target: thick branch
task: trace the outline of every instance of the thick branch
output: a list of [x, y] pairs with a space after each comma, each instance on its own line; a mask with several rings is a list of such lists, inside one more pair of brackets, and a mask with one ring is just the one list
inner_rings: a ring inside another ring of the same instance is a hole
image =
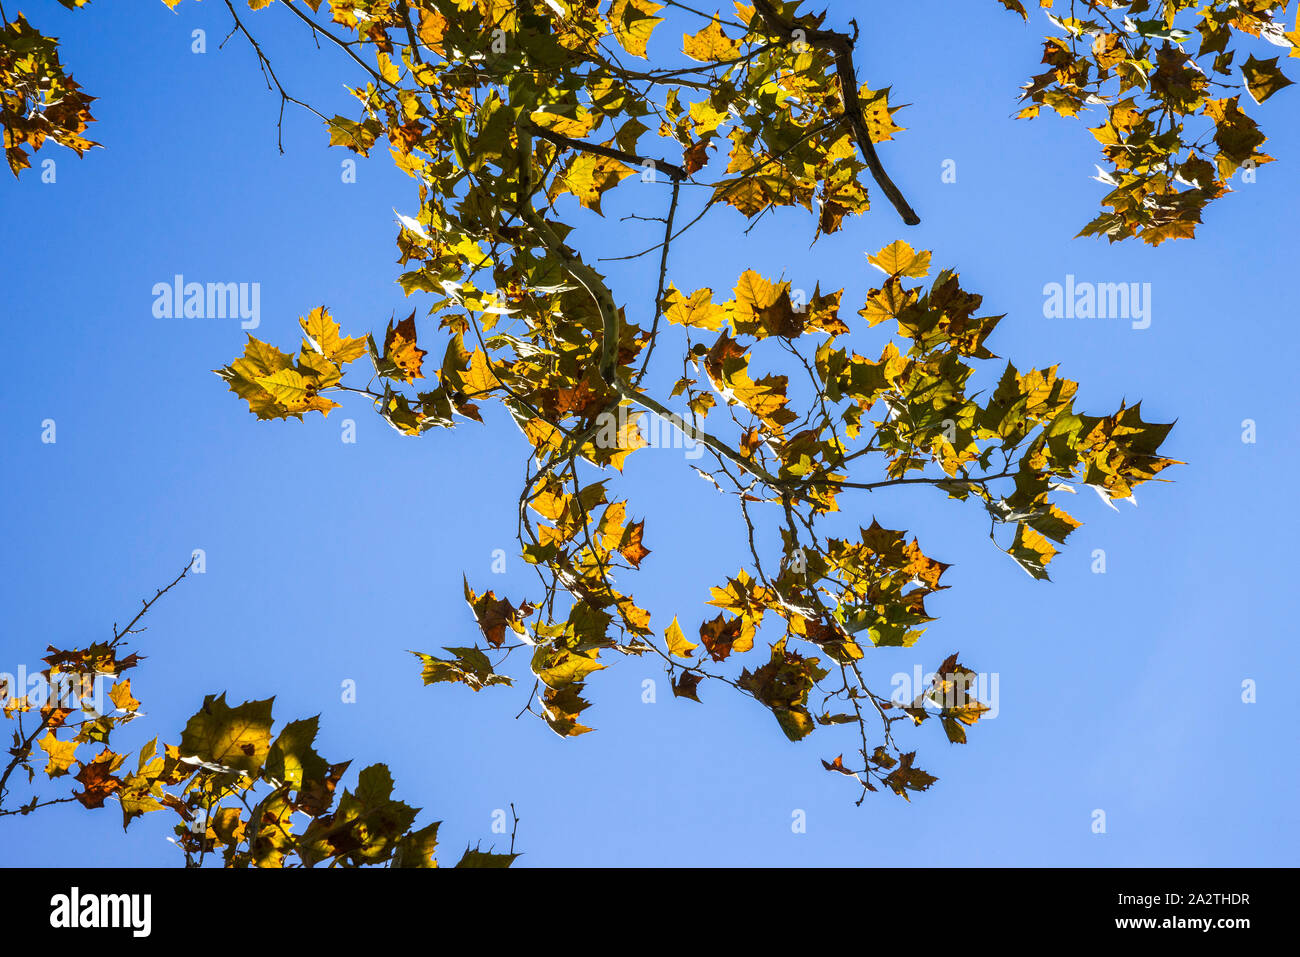
[[[835, 55], [836, 71], [841, 88], [844, 114], [850, 121], [862, 155], [875, 181], [888, 198], [907, 225], [919, 225], [920, 219], [884, 169], [871, 140], [858, 94], [857, 76], [853, 58], [854, 40], [846, 34], [830, 31], [804, 30], [804, 43], [830, 51]], [[794, 25], [783, 20], [769, 0], [754, 0], [755, 8], [771, 30], [790, 40], [795, 30]]]

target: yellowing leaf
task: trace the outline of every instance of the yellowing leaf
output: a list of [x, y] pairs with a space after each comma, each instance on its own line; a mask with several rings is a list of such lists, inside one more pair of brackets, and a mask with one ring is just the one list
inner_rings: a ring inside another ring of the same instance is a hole
[[864, 85], [858, 93], [869, 136], [873, 144], [891, 140], [894, 134], [905, 129], [893, 122], [892, 115], [899, 108], [891, 108], [888, 103], [889, 87], [874, 93]]
[[614, 0], [607, 14], [613, 34], [626, 51], [641, 58], [646, 58], [647, 44], [655, 26], [663, 20], [653, 15], [663, 8], [661, 4], [655, 3], [650, 0]]
[[109, 693], [109, 698], [117, 708], [132, 715], [139, 709], [141, 702], [133, 697], [131, 690], [131, 679], [123, 678], [114, 684]]
[[704, 28], [693, 35], [684, 36], [683, 52], [689, 57], [700, 62], [727, 61], [735, 59], [739, 56], [740, 43], [723, 34], [719, 20], [715, 18]]
[[906, 241], [897, 240], [874, 255], [868, 255], [868, 261], [890, 276], [900, 276], [912, 278], [922, 278], [928, 275], [931, 255], [927, 250], [917, 254]]
[[252, 773], [259, 769], [270, 749], [273, 699], [246, 702], [234, 708], [228, 707], [224, 693], [219, 696], [206, 696], [202, 710], [189, 719], [182, 735], [179, 751], [182, 758]]
[[665, 316], [671, 323], [714, 331], [719, 329], [725, 313], [724, 306], [712, 302], [712, 290], [706, 287], [694, 291], [687, 298], [671, 283], [664, 299], [666, 307]]
[[53, 778], [68, 774], [71, 763], [75, 760], [75, 753], [78, 745], [75, 740], [60, 741], [52, 731], [48, 731], [46, 735], [37, 742], [42, 750], [47, 754], [48, 759], [44, 769], [48, 777]]
[[686, 639], [675, 615], [665, 632], [665, 636], [669, 653], [681, 658], [689, 659], [698, 645], [690, 642]]
[[449, 647], [445, 649], [457, 657], [450, 659], [444, 659], [423, 653], [413, 652], [423, 663], [422, 678], [425, 686], [441, 682], [461, 682], [474, 691], [494, 685], [510, 686], [512, 682], [508, 676], [496, 674], [490, 661], [484, 652], [476, 648], [458, 647]]
[[1013, 543], [1008, 552], [1031, 577], [1042, 580], [1050, 579], [1045, 569], [1057, 552], [1044, 536], [1025, 524], [1019, 524]]
[[1294, 82], [1285, 76], [1278, 66], [1278, 57], [1258, 61], [1253, 55], [1242, 66], [1243, 74], [1250, 94], [1256, 103], [1262, 104], [1280, 89], [1290, 85]]
[[426, 352], [418, 348], [416, 343], [417, 337], [413, 311], [410, 316], [389, 328], [385, 338], [383, 359], [396, 367], [395, 377], [409, 383], [423, 377], [422, 362]]
[[618, 160], [608, 157], [591, 153], [580, 153], [572, 159], [561, 175], [553, 183], [551, 189], [551, 199], [565, 192], [574, 193], [582, 206], [601, 214], [601, 198], [605, 192], [617, 186], [621, 180], [633, 174], [633, 170]]
[[310, 312], [307, 317], [298, 319], [305, 334], [304, 349], [309, 349], [322, 355], [335, 364], [342, 365], [361, 357], [366, 352], [366, 341], [364, 337], [340, 337], [338, 324], [324, 307], [318, 307]]
[[548, 648], [539, 648], [533, 659], [533, 670], [538, 679], [549, 688], [559, 690], [582, 680], [595, 671], [602, 670], [605, 666], [589, 656], [565, 651], [558, 652]]

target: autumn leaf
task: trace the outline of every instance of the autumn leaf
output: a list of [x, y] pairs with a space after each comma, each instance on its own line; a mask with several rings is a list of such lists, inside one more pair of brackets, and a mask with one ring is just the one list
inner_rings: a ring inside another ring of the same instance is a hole
[[671, 323], [713, 331], [720, 329], [725, 313], [723, 306], [712, 302], [712, 290], [708, 288], [697, 289], [689, 297], [685, 296], [671, 283], [665, 297], [665, 316]]
[[491, 589], [480, 596], [472, 590], [464, 579], [464, 595], [472, 610], [484, 636], [492, 647], [500, 647], [505, 640], [505, 632], [508, 627], [520, 635], [524, 634], [524, 628], [519, 616], [527, 613], [527, 603], [518, 610], [505, 598], [498, 599]]
[[1294, 83], [1284, 75], [1278, 66], [1278, 56], [1261, 61], [1252, 56], [1242, 65], [1242, 72], [1252, 99], [1258, 104], [1262, 104], [1279, 90]]
[[733, 651], [742, 653], [750, 650], [753, 646], [754, 628], [746, 619], [738, 617], [727, 618], [720, 612], [714, 619], [702, 623], [699, 630], [701, 641], [714, 661], [724, 661]]
[[690, 659], [695, 649], [700, 646], [687, 641], [675, 615], [665, 633], [665, 637], [669, 653], [679, 658]]
[[930, 260], [930, 252], [916, 253], [904, 240], [897, 240], [874, 255], [868, 255], [868, 261], [890, 277], [923, 278], [928, 275]]
[[614, 35], [620, 44], [627, 52], [639, 57], [645, 58], [647, 53], [647, 44], [655, 26], [663, 19], [653, 15], [662, 9], [662, 5], [648, 0], [614, 0], [607, 14]]
[[383, 361], [394, 369], [392, 376], [408, 383], [423, 377], [422, 368], [423, 358], [427, 353], [416, 346], [417, 338], [413, 311], [410, 316], [394, 325], [390, 323], [384, 342]]
[[908, 791], [925, 791], [938, 779], [919, 768], [912, 767], [916, 752], [909, 752], [900, 755], [898, 766], [888, 775], [884, 778], [884, 782], [897, 794], [910, 802]]
[[97, 754], [90, 763], [83, 763], [75, 779], [82, 785], [83, 791], [73, 793], [79, 802], [88, 809], [101, 808], [105, 801], [121, 787], [121, 780], [113, 775], [123, 761], [123, 756], [106, 749]]
[[594, 729], [580, 723], [578, 719], [582, 711], [590, 707], [590, 703], [581, 697], [582, 684], [578, 682], [569, 685], [561, 690], [547, 688], [539, 700], [543, 718], [551, 729], [560, 737], [572, 737], [587, 733]]
[[581, 153], [573, 158], [553, 185], [551, 195], [552, 199], [564, 193], [571, 193], [576, 196], [582, 206], [601, 215], [601, 200], [604, 193], [618, 186], [622, 179], [633, 174], [634, 170], [617, 159], [591, 153]]
[[265, 766], [265, 773], [274, 780], [285, 783], [300, 792], [307, 784], [325, 779], [329, 771], [328, 763], [312, 748], [319, 730], [319, 716], [290, 722], [282, 729], [268, 750]]
[[508, 868], [519, 855], [511, 853], [484, 852], [477, 848], [467, 849], [461, 859], [455, 866], [459, 868]]
[[718, 19], [714, 18], [708, 25], [693, 35], [685, 35], [683, 52], [692, 59], [702, 62], [727, 61], [735, 59], [739, 56], [740, 44], [725, 35]]
[[690, 672], [683, 672], [679, 675], [675, 675], [670, 683], [675, 697], [684, 697], [701, 704], [698, 694], [698, 687], [704, 678], [700, 675]]
[[1013, 543], [1008, 552], [1032, 578], [1043, 580], [1050, 580], [1045, 568], [1057, 552], [1042, 534], [1026, 524], [1018, 524]]
[[75, 758], [78, 743], [71, 739], [64, 741], [57, 738], [54, 732], [50, 731], [37, 742], [40, 747], [47, 755], [48, 759], [44, 770], [49, 778], [55, 778], [69, 773], [69, 769]]
[[124, 678], [114, 684], [109, 693], [109, 697], [117, 709], [127, 713], [128, 715], [133, 714], [139, 710], [141, 703], [138, 699], [134, 698], [131, 692], [131, 679]]
[[512, 685], [509, 676], [496, 674], [488, 657], [479, 648], [449, 647], [443, 650], [453, 653], [453, 658], [447, 659], [412, 651], [423, 663], [422, 678], [425, 685], [443, 682], [460, 682], [475, 691], [494, 685]]
[[299, 321], [304, 333], [303, 348], [312, 350], [322, 355], [334, 364], [342, 365], [361, 357], [366, 352], [366, 342], [364, 337], [340, 337], [339, 327], [324, 307], [317, 307]]
[[250, 773], [260, 769], [270, 750], [273, 699], [246, 702], [234, 708], [228, 707], [224, 694], [205, 697], [203, 708], [188, 721], [180, 742], [181, 755], [192, 762]]

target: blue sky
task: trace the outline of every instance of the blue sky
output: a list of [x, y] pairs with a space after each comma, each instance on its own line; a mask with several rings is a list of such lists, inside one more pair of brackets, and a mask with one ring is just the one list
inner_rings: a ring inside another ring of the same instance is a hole
[[[951, 569], [929, 609], [940, 616], [917, 646], [868, 654], [878, 684], [959, 651], [970, 668], [999, 675], [999, 714], [952, 747], [931, 722], [910, 737], [938, 784], [909, 804], [883, 793], [854, 808], [855, 788], [818, 764], [854, 747], [849, 729], [824, 729], [793, 745], [755, 701], [705, 685], [703, 706], [675, 699], [652, 660], [623, 659], [588, 682], [596, 733], [564, 742], [520, 710], [531, 682], [475, 694], [458, 686], [423, 687], [410, 648], [429, 652], [474, 640], [460, 578], [521, 598], [536, 582], [520, 560], [491, 575], [492, 550], [511, 551], [525, 443], [502, 416], [411, 440], [359, 404], [302, 422], [258, 423], [210, 371], [243, 351], [237, 320], [155, 319], [150, 287], [172, 278], [261, 283], [261, 337], [282, 346], [297, 340], [297, 316], [326, 303], [347, 332], [372, 331], [413, 308], [397, 286], [394, 210], [415, 211], [415, 189], [379, 148], [348, 185], [317, 118], [288, 107], [282, 157], [276, 149], [277, 106], [241, 37], [216, 50], [230, 24], [223, 4], [98, 3], [76, 14], [32, 0], [26, 15], [63, 40], [64, 60], [97, 101], [91, 137], [107, 145], [81, 159], [52, 149], [58, 181], [44, 185], [37, 169], [0, 183], [7, 348], [0, 390], [4, 477], [1, 671], [35, 667], [43, 648], [96, 641], [203, 548], [207, 566], [151, 612], [133, 687], [149, 713], [126, 734], [174, 740], [205, 694], [226, 691], [232, 702], [275, 695], [278, 720], [320, 713], [323, 756], [390, 764], [401, 797], [443, 821], [444, 859], [491, 833], [493, 811], [516, 803], [524, 865], [1251, 865], [1296, 863], [1294, 722], [1285, 683], [1296, 668], [1297, 597], [1290, 573], [1298, 519], [1290, 477], [1298, 472], [1293, 220], [1299, 205], [1297, 95], [1286, 90], [1258, 112], [1276, 162], [1208, 210], [1198, 239], [1150, 247], [1069, 238], [1092, 216], [1105, 187], [1091, 180], [1097, 145], [1079, 122], [1011, 120], [1017, 86], [1036, 70], [1043, 20], [1026, 26], [992, 2], [871, 4], [857, 58], [862, 81], [892, 88], [904, 132], [880, 154], [924, 222], [909, 230], [885, 203], [810, 249], [813, 221], [798, 211], [766, 219], [746, 238], [739, 215], [725, 210], [675, 245], [669, 274], [679, 287], [729, 289], [744, 268], [844, 292], [849, 317], [875, 280], [863, 254], [902, 236], [954, 269], [1003, 321], [989, 345], [1022, 368], [1055, 364], [1081, 384], [1078, 407], [1096, 414], [1140, 398], [1148, 421], [1179, 421], [1165, 447], [1188, 464], [1113, 513], [1088, 492], [1072, 511], [1086, 522], [1052, 566], [1053, 584], [1035, 582], [990, 544], [980, 511], [915, 489], [845, 499], [846, 521], [908, 529]], [[618, 484], [654, 552], [628, 584], [661, 628], [708, 618], [708, 589], [744, 565], [746, 548], [734, 507], [686, 468], [679, 451], [636, 453]], [[121, 830], [116, 807], [97, 814], [66, 806], [0, 822], [0, 864], [177, 864], [162, 814]], [[352, 110], [339, 82], [357, 78], [339, 50], [316, 50], [285, 10], [246, 15], [288, 89], [328, 114]], [[1070, 274], [1087, 281], [1151, 283], [1152, 325], [1138, 331], [1122, 320], [1043, 318], [1043, 287]], [[607, 220], [583, 219], [579, 245], [623, 254], [650, 244], [626, 211], [656, 215], [659, 201], [632, 182], [607, 200]], [[646, 260], [605, 266], [633, 321], [648, 322], [656, 275]], [[207, 30], [208, 53], [190, 53], [192, 29]], [[657, 703], [642, 704], [643, 679], [658, 680]], [[342, 419], [356, 420], [357, 443], [340, 442]], [[43, 419], [57, 421], [57, 443], [40, 442]], [[1093, 810], [1106, 811], [1107, 834], [1091, 833]], [[1091, 572], [1093, 549], [1105, 549], [1107, 573]], [[1257, 704], [1240, 700], [1245, 679], [1258, 683]], [[343, 680], [357, 682], [357, 703], [341, 702]], [[1242, 420], [1256, 421], [1257, 442], [1242, 442]], [[806, 813], [807, 833], [791, 833], [796, 808]], [[829, 2], [834, 21], [861, 5]], [[957, 182], [941, 182], [944, 160], [956, 162]]]

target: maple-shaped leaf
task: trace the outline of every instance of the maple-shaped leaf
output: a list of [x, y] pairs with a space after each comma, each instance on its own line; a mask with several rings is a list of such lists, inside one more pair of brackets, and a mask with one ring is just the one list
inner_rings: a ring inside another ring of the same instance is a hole
[[611, 7], [606, 14], [615, 37], [619, 43], [627, 52], [645, 59], [647, 52], [647, 45], [655, 26], [663, 20], [653, 15], [662, 9], [662, 5], [651, 0], [613, 0]]
[[601, 200], [604, 193], [617, 186], [626, 177], [632, 175], [635, 171], [617, 159], [592, 153], [578, 153], [567, 165], [561, 175], [554, 180], [550, 194], [552, 199], [566, 192], [574, 194], [582, 206], [602, 215]]
[[114, 684], [109, 693], [109, 697], [116, 708], [130, 715], [138, 711], [142, 703], [131, 694], [131, 679], [123, 678]]
[[265, 765], [265, 774], [271, 778], [289, 785], [296, 791], [301, 791], [308, 783], [323, 781], [327, 776], [330, 764], [314, 750], [313, 744], [319, 730], [319, 715], [310, 718], [293, 721], [285, 725], [270, 747]]
[[739, 42], [727, 37], [723, 31], [719, 20], [715, 17], [710, 23], [696, 33], [684, 36], [683, 52], [692, 59], [702, 62], [728, 61], [738, 58], [740, 46]]
[[467, 849], [461, 859], [455, 866], [459, 868], [508, 868], [518, 858], [519, 854], [505, 853], [485, 852], [476, 847], [471, 849]]
[[448, 647], [444, 649], [456, 657], [445, 659], [423, 653], [413, 652], [423, 663], [422, 678], [425, 685], [443, 682], [460, 682], [475, 691], [494, 685], [512, 685], [511, 679], [505, 675], [496, 674], [488, 657], [480, 649], [463, 647]]
[[437, 846], [438, 832], [441, 822], [435, 822], [425, 827], [405, 834], [398, 841], [392, 864], [396, 868], [419, 868], [430, 869], [438, 866], [434, 856]]
[[650, 554], [651, 550], [643, 545], [644, 528], [645, 522], [644, 520], [627, 525], [617, 545], [618, 552], [634, 567], [639, 567], [641, 561]]
[[679, 625], [676, 615], [665, 632], [665, 637], [669, 654], [686, 659], [691, 658], [695, 649], [700, 646], [688, 641]]
[[858, 92], [864, 118], [870, 139], [874, 143], [886, 142], [892, 139], [895, 133], [901, 132], [905, 129], [893, 122], [893, 114], [902, 107], [890, 107], [888, 100], [891, 88], [887, 87], [879, 91], [872, 91], [864, 84]]
[[532, 607], [526, 603], [518, 609], [507, 599], [503, 598], [498, 599], [492, 589], [479, 596], [468, 585], [467, 579], [464, 579], [464, 595], [474, 614], [482, 633], [492, 647], [498, 648], [504, 643], [506, 629], [509, 628], [521, 635], [525, 632], [520, 616], [528, 614]]
[[220, 696], [206, 696], [201, 710], [190, 718], [183, 732], [179, 748], [182, 757], [191, 762], [219, 768], [232, 769], [251, 774], [260, 769], [270, 750], [273, 698], [246, 702], [234, 708], [229, 707], [223, 692]]
[[578, 719], [581, 712], [591, 706], [581, 695], [583, 686], [581, 682], [576, 682], [560, 690], [546, 688], [539, 700], [543, 718], [551, 729], [561, 737], [577, 736], [589, 732], [593, 729], [580, 723]]
[[685, 297], [674, 285], [670, 284], [664, 298], [665, 310], [665, 317], [674, 324], [716, 331], [720, 329], [725, 313], [723, 305], [712, 303], [712, 291], [709, 287], [698, 289]]
[[927, 251], [915, 252], [909, 244], [902, 240], [897, 240], [874, 255], [868, 255], [868, 261], [890, 277], [923, 278], [928, 275], [931, 253]]
[[102, 807], [106, 799], [118, 791], [123, 782], [113, 774], [124, 760], [124, 756], [105, 749], [93, 758], [91, 762], [83, 764], [75, 778], [83, 787], [82, 791], [73, 793], [84, 807], [92, 809]]
[[914, 766], [915, 751], [900, 754], [898, 765], [891, 773], [884, 778], [884, 783], [890, 787], [897, 794], [903, 797], [910, 802], [908, 791], [924, 791], [939, 779]]
[[37, 742], [40, 747], [47, 755], [48, 759], [44, 770], [49, 778], [58, 777], [69, 773], [69, 769], [75, 758], [78, 742], [74, 740], [59, 740], [53, 731], [48, 731], [46, 735]]
[[1278, 66], [1278, 57], [1258, 60], [1252, 55], [1241, 67], [1249, 93], [1256, 103], [1261, 104], [1279, 90], [1293, 84], [1293, 81], [1286, 77]]
[[251, 411], [260, 419], [286, 418], [291, 415], [302, 416], [286, 408], [261, 382], [282, 371], [292, 369], [293, 362], [292, 357], [276, 348], [249, 335], [243, 357], [235, 360], [230, 365], [214, 371], [226, 381], [230, 390], [248, 402]]
[[380, 373], [405, 382], [410, 383], [423, 377], [422, 364], [426, 351], [418, 348], [415, 321], [415, 311], [411, 315], [394, 325], [390, 323], [385, 336], [383, 353], [381, 358], [382, 368], [377, 364]]
[[374, 764], [359, 772], [356, 791], [345, 791], [333, 813], [313, 820], [300, 839], [299, 850], [303, 861], [309, 866], [324, 860], [341, 858], [355, 865], [380, 863], [389, 860], [395, 852], [401, 839], [415, 819], [418, 810], [392, 798], [393, 780], [389, 769], [384, 764]]
[[366, 337], [340, 337], [339, 326], [325, 307], [317, 307], [298, 320], [304, 332], [303, 347], [322, 355], [336, 365], [343, 365], [361, 357], [366, 351]]
[[733, 652], [747, 652], [753, 647], [754, 627], [747, 619], [740, 617], [727, 618], [722, 612], [713, 619], [702, 623], [699, 630], [701, 640], [714, 661], [723, 661]]

